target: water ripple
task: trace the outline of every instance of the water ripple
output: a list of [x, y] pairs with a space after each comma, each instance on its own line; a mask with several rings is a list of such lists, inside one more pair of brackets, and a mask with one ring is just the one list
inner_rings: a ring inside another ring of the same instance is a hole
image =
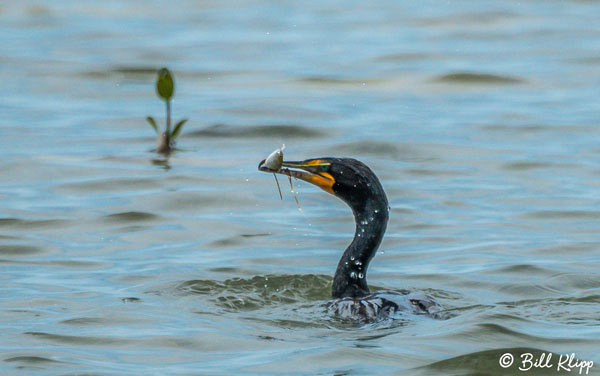
[[190, 132], [186, 135], [192, 137], [231, 138], [238, 138], [242, 139], [249, 138], [270, 138], [279, 140], [283, 137], [288, 138], [317, 138], [325, 135], [324, 131], [310, 127], [297, 125], [266, 125], [244, 126], [236, 126], [224, 124], [217, 124], [210, 127], [200, 130]]
[[474, 85], [509, 85], [520, 84], [524, 82], [524, 79], [508, 76], [484, 73], [462, 72], [457, 72], [455, 73], [450, 73], [435, 77], [432, 81], [437, 82], [451, 84]]

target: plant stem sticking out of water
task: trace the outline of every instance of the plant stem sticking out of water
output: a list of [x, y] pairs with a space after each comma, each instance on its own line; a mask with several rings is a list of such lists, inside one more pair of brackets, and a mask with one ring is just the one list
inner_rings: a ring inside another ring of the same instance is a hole
[[175, 140], [179, 135], [183, 126], [188, 119], [183, 119], [176, 123], [172, 131], [171, 130], [171, 100], [174, 94], [174, 81], [170, 71], [166, 68], [162, 68], [158, 71], [158, 75], [156, 83], [156, 90], [157, 94], [166, 104], [166, 129], [164, 132], [160, 132], [157, 124], [154, 118], [148, 115], [146, 119], [153, 128], [157, 134], [157, 152], [167, 154], [171, 152], [175, 144]]

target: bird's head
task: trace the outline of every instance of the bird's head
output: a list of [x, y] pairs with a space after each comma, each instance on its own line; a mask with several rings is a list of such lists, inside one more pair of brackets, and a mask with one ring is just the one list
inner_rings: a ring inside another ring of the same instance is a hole
[[263, 160], [259, 165], [259, 171], [275, 173], [291, 176], [310, 183], [341, 199], [349, 205], [355, 214], [366, 211], [365, 205], [371, 205], [378, 204], [379, 209], [387, 211], [387, 198], [378, 178], [369, 167], [357, 160], [349, 158], [326, 158], [309, 159], [302, 161], [282, 161], [280, 170], [273, 170], [266, 167]]

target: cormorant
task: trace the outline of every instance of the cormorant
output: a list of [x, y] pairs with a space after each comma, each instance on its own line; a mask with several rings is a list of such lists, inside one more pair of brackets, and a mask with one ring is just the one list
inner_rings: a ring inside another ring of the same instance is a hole
[[332, 158], [328, 157], [296, 161], [283, 161], [279, 170], [268, 169], [264, 159], [258, 166], [260, 171], [283, 174], [311, 183], [341, 199], [352, 209], [356, 224], [354, 239], [344, 252], [339, 262], [334, 276], [332, 288], [332, 299], [328, 305], [331, 311], [343, 317], [370, 321], [388, 316], [398, 311], [404, 311], [420, 314], [435, 315], [442, 307], [431, 297], [422, 293], [405, 293], [390, 291], [371, 293], [367, 284], [367, 269], [381, 242], [387, 226], [389, 211], [388, 201], [384, 190], [377, 177], [369, 167], [357, 160], [349, 158]]

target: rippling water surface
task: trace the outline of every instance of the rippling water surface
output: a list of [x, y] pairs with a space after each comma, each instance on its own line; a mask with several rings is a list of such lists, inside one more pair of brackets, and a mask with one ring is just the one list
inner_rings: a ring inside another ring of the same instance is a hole
[[[92, 375], [232, 375], [521, 374], [514, 365], [504, 371], [498, 363], [502, 353], [575, 353], [579, 359], [598, 361], [590, 373], [600, 370], [600, 234], [600, 127], [600, 3], [593, 1], [336, 2], [90, 1], [0, 2], [0, 149], [0, 374]], [[333, 270], [355, 230], [350, 211], [342, 202], [309, 185], [296, 182], [302, 213], [282, 180], [284, 199], [280, 200], [272, 177], [257, 171], [258, 161], [284, 142], [289, 160], [323, 156], [353, 156], [373, 167], [387, 192], [392, 211], [386, 237], [370, 268], [369, 280], [375, 289], [423, 291], [440, 301], [448, 315], [444, 321], [414, 315], [365, 325], [339, 321], [323, 308], [329, 297]], [[177, 78], [174, 118], [189, 117], [175, 153], [167, 160], [153, 152], [154, 134], [143, 118], [148, 114], [162, 119], [163, 105], [154, 94], [155, 71], [168, 65]]]

